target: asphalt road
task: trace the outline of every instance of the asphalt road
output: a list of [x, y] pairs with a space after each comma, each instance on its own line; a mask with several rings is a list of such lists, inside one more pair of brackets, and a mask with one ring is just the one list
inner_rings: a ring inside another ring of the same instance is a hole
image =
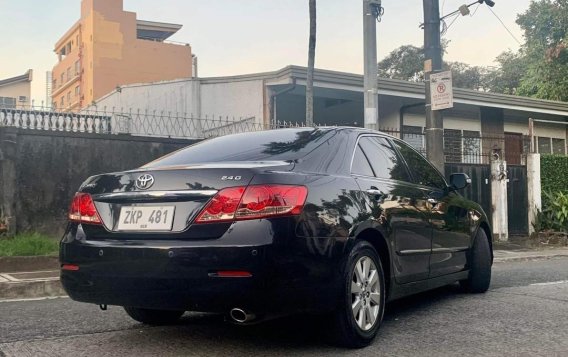
[[222, 316], [202, 314], [186, 314], [178, 325], [165, 327], [148, 327], [133, 321], [119, 307], [109, 307], [108, 311], [100, 311], [97, 306], [77, 303], [65, 298], [50, 300], [0, 303], [0, 356], [205, 356], [298, 355], [321, 356], [343, 355], [362, 356], [481, 356], [568, 356], [568, 258], [557, 258], [552, 260], [495, 264], [493, 272], [493, 283], [489, 292], [481, 295], [462, 294], [456, 285], [402, 300], [388, 305], [383, 326], [373, 345], [361, 350], [342, 350], [329, 344], [324, 331], [326, 327], [314, 318], [299, 316], [291, 317], [253, 326], [240, 327], [224, 322]]

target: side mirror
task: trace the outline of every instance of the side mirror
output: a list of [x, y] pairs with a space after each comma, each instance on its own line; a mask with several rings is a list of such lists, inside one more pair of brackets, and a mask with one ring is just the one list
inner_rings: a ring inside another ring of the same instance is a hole
[[451, 190], [460, 190], [465, 188], [471, 184], [471, 180], [469, 176], [467, 174], [461, 173], [457, 173], [455, 174], [451, 174], [450, 177], [450, 186]]

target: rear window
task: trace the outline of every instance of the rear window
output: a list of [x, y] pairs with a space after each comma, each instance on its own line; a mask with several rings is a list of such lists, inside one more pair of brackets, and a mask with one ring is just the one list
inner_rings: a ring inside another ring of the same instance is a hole
[[229, 135], [206, 140], [174, 152], [143, 166], [145, 168], [149, 168], [219, 162], [260, 161], [289, 161], [301, 158], [316, 148], [328, 138], [329, 130], [308, 128], [304, 129], [285, 129]]

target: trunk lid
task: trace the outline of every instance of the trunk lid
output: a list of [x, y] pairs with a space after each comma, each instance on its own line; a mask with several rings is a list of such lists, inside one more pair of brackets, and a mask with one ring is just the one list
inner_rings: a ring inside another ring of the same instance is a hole
[[193, 221], [209, 200], [220, 190], [228, 187], [247, 186], [257, 172], [270, 170], [289, 171], [293, 168], [293, 163], [282, 161], [266, 161], [262, 162], [243, 162], [221, 163], [142, 169], [116, 173], [105, 174], [91, 177], [81, 186], [80, 191], [91, 194], [95, 205], [106, 230], [104, 236], [113, 235], [139, 236], [149, 234], [171, 236], [172, 234], [186, 232]]

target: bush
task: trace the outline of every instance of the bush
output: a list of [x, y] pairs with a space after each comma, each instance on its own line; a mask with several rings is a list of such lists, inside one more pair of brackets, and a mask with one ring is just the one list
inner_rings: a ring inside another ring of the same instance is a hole
[[568, 156], [560, 155], [541, 155], [541, 178], [542, 200], [542, 210], [538, 213], [534, 227], [537, 232], [547, 230], [568, 232]]
[[542, 155], [541, 160], [541, 182], [542, 192], [561, 192], [568, 193], [568, 156], [560, 155]]
[[544, 191], [542, 197], [542, 210], [538, 213], [536, 221], [534, 225], [536, 231], [540, 231], [551, 230], [559, 232], [568, 232], [568, 194], [561, 191], [551, 192]]
[[26, 233], [24, 234], [20, 234], [13, 237], [5, 238], [0, 238], [0, 256], [27, 256], [50, 255], [57, 255], [59, 243], [57, 239], [49, 237], [36, 233]]

